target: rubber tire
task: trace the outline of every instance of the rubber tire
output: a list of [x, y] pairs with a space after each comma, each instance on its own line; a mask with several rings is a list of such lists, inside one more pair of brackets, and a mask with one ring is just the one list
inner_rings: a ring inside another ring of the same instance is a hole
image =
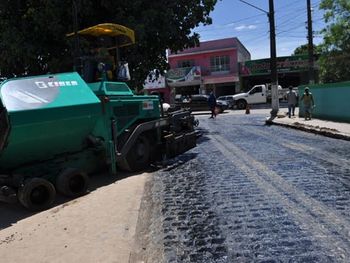
[[237, 103], [237, 108], [240, 109], [245, 109], [247, 104], [246, 101], [242, 100], [238, 100]]
[[19, 187], [18, 192], [18, 200], [23, 206], [29, 210], [34, 211], [40, 211], [45, 210], [51, 207], [55, 199], [56, 191], [54, 185], [50, 182], [42, 178], [32, 178], [25, 181], [23, 185]]
[[134, 144], [130, 149], [126, 157], [126, 160], [128, 164], [128, 171], [133, 172], [143, 170], [149, 166], [150, 164], [151, 147], [149, 138], [145, 135], [140, 135], [136, 140]]
[[83, 195], [87, 193], [89, 185], [89, 178], [85, 173], [73, 168], [68, 168], [58, 175], [56, 179], [56, 188], [58, 192], [65, 196], [70, 197], [78, 197]]

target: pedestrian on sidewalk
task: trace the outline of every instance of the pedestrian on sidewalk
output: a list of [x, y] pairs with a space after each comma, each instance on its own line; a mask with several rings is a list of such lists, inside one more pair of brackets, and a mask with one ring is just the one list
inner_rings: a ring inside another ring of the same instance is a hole
[[291, 118], [291, 114], [293, 116], [295, 116], [295, 108], [298, 100], [298, 96], [296, 92], [294, 91], [292, 86], [289, 86], [289, 90], [286, 95], [287, 96], [288, 110], [288, 117]]
[[312, 116], [312, 110], [314, 106], [314, 101], [312, 93], [310, 92], [308, 87], [305, 87], [304, 93], [301, 98], [302, 103], [303, 101], [304, 109], [304, 114], [305, 120], [311, 120]]
[[216, 118], [216, 98], [213, 91], [211, 91], [208, 99], [208, 105], [211, 111], [211, 117], [209, 118]]

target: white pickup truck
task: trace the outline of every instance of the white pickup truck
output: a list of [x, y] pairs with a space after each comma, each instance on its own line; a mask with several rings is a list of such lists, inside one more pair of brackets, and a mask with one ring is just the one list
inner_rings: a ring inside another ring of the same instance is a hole
[[[245, 109], [248, 104], [253, 104], [266, 103], [270, 101], [271, 101], [271, 85], [269, 84], [262, 84], [260, 85], [256, 85], [246, 93], [240, 93], [232, 96], [232, 97], [234, 101], [234, 105], [239, 109]], [[281, 101], [284, 97], [285, 90], [279, 85], [278, 86], [278, 96]]]

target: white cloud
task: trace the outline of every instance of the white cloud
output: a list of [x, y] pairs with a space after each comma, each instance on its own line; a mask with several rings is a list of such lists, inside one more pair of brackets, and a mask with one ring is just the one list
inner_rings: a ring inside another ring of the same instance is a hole
[[226, 24], [225, 27], [231, 27], [235, 25], [237, 23], [228, 23], [230, 24]]
[[236, 31], [251, 30], [255, 29], [258, 27], [255, 25], [242, 25], [238, 26], [234, 28]]

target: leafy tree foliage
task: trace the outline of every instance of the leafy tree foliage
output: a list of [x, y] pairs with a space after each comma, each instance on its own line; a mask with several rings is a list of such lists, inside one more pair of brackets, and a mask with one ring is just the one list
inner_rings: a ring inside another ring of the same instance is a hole
[[201, 23], [206, 24], [211, 24], [210, 13], [218, 0], [135, 0], [131, 1], [111, 0], [94, 1], [90, 0], [0, 0], [0, 75], [8, 77], [14, 75], [32, 75], [61, 72], [72, 70], [73, 60], [73, 39], [66, 39], [66, 34], [73, 31], [74, 3], [77, 8], [77, 17], [79, 29], [91, 26], [95, 24], [108, 22], [122, 24], [135, 30], [137, 44], [123, 50], [124, 56], [129, 63], [131, 75], [136, 83], [140, 84], [144, 80], [150, 69], [157, 68], [167, 69], [166, 49], [181, 50], [187, 47], [193, 47], [199, 43], [199, 35], [190, 31]]
[[320, 5], [320, 8], [325, 10], [325, 20], [328, 26], [323, 30], [324, 40], [322, 47], [323, 54], [320, 59], [320, 77], [323, 82], [330, 82], [350, 80], [350, 0], [323, 0]]
[[64, 24], [61, 23], [62, 18], [66, 16], [66, 12], [62, 7], [58, 8], [61, 1], [24, 1], [18, 0], [14, 1], [8, 0], [2, 0], [0, 3], [0, 53], [1, 57], [0, 64], [1, 75], [6, 76], [29, 74], [38, 74], [50, 71], [57, 71], [61, 66], [58, 64], [65, 64], [67, 55], [67, 47], [64, 40], [62, 39], [66, 30]]
[[[292, 55], [307, 55], [308, 53], [308, 44], [304, 44], [300, 46], [295, 49]], [[313, 47], [314, 53], [315, 54], [317, 54], [321, 52], [321, 47], [319, 46], [314, 45]]]

